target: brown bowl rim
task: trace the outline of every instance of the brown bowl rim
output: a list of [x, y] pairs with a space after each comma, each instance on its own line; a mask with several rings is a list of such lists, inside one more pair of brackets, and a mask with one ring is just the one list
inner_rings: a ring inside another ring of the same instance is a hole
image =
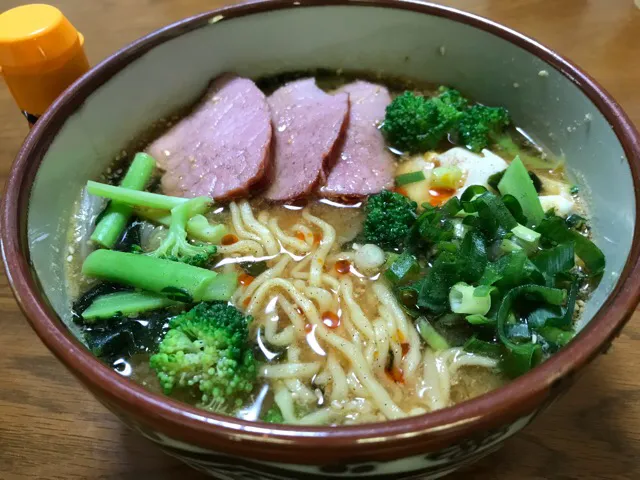
[[445, 18], [481, 29], [523, 48], [559, 71], [585, 93], [611, 125], [628, 158], [636, 193], [640, 190], [640, 138], [631, 121], [609, 94], [588, 75], [569, 61], [532, 39], [490, 20], [451, 8], [429, 3], [391, 0], [260, 0], [255, 2], [220, 8], [182, 20], [147, 35], [120, 50], [100, 63], [65, 91], [35, 125], [18, 154], [10, 172], [2, 205], [0, 224], [3, 259], [9, 282], [20, 307], [32, 327], [48, 348], [93, 392], [108, 403], [131, 413], [144, 424], [196, 445], [218, 451], [278, 462], [318, 464], [333, 463], [338, 459], [378, 460], [382, 458], [391, 459], [428, 452], [434, 444], [446, 445], [459, 437], [504, 424], [533, 411], [550, 396], [555, 386], [588, 363], [607, 347], [629, 319], [640, 298], [640, 263], [640, 197], [636, 195], [636, 221], [632, 247], [624, 269], [614, 290], [593, 318], [572, 343], [537, 368], [497, 390], [461, 404], [424, 415], [380, 423], [336, 428], [324, 427], [279, 426], [246, 421], [205, 412], [148, 391], [117, 374], [94, 358], [71, 334], [49, 306], [30, 267], [26, 237], [26, 219], [29, 195], [38, 168], [48, 148], [67, 117], [76, 111], [90, 94], [130, 63], [161, 43], [206, 25], [213, 17], [222, 16], [223, 21], [248, 15], [283, 9], [328, 6], [364, 6], [406, 10]]

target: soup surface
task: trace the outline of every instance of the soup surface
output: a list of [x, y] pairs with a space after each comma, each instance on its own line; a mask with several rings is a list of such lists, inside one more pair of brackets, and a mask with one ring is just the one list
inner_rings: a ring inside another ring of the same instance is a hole
[[[381, 76], [318, 70], [252, 80], [227, 77], [216, 79], [200, 104], [152, 127], [139, 143], [129, 146], [99, 180], [82, 192], [69, 238], [68, 284], [76, 326], [88, 347], [113, 369], [152, 390], [211, 411], [266, 422], [317, 425], [373, 422], [430, 412], [476, 397], [533, 368], [572, 339], [574, 322], [604, 267], [604, 257], [589, 239], [588, 211], [563, 170], [563, 159], [551, 155], [511, 124], [505, 109], [473, 104], [454, 90]], [[129, 155], [140, 149], [154, 155]]]

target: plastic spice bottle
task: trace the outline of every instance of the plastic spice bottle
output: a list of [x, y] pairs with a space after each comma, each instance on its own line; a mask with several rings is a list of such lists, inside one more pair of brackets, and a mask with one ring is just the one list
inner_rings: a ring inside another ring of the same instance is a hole
[[89, 64], [83, 48], [84, 38], [60, 11], [54, 7], [42, 4], [35, 4], [17, 7], [0, 14], [0, 71], [14, 99], [31, 126], [56, 98], [61, 92], [89, 69]]

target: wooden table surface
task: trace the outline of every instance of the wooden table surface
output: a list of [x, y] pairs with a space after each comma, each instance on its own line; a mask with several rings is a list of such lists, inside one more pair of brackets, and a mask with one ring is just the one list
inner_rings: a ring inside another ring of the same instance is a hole
[[[43, 346], [27, 324], [14, 302], [3, 274], [0, 280], [0, 479], [101, 479], [162, 480], [182, 478], [204, 478], [163, 454], [145, 440], [128, 430], [85, 391]], [[546, 479], [563, 480], [640, 479], [640, 322], [637, 313], [607, 356], [597, 360], [568, 394], [553, 406], [530, 427], [473, 469], [449, 478], [488, 480], [519, 479], [523, 480]], [[627, 111], [636, 125], [640, 127], [640, 11], [631, 0], [449, 0], [442, 3], [471, 11], [505, 24], [535, 38], [576, 62], [602, 83]], [[176, 20], [224, 4], [223, 0], [50, 0], [62, 10], [85, 36], [88, 55], [92, 64], [142, 35]], [[27, 133], [26, 123], [14, 106], [6, 88], [0, 86], [0, 179], [3, 185], [12, 161]], [[0, 12], [25, 2], [0, 0]]]

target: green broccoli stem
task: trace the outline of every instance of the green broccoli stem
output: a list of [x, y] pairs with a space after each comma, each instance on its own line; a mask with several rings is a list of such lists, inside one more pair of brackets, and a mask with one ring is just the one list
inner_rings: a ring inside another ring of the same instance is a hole
[[[223, 236], [228, 233], [228, 228], [222, 224], [210, 224], [207, 218], [204, 215], [198, 214], [190, 218], [186, 226], [186, 230], [189, 238], [213, 244], [219, 244]], [[139, 209], [134, 209], [135, 213], [142, 218], [167, 227], [171, 226], [171, 214], [161, 210]]]
[[94, 277], [133, 287], [163, 295], [170, 299], [187, 302], [192, 302], [222, 300], [229, 300], [237, 286], [237, 274], [219, 274], [213, 271], [193, 266], [187, 264], [145, 255], [106, 250], [98, 250], [91, 253], [86, 259], [82, 268], [82, 273], [87, 276]]
[[228, 233], [228, 230], [226, 226], [222, 224], [211, 225], [206, 217], [202, 215], [196, 215], [189, 219], [186, 228], [187, 232], [190, 237], [200, 241], [216, 244], [220, 243], [222, 237]]
[[143, 191], [139, 191], [126, 188], [113, 186], [92, 181], [87, 181], [87, 188], [88, 193], [130, 205], [162, 210], [169, 210], [190, 200], [187, 198], [167, 196]]
[[163, 296], [146, 292], [119, 292], [101, 296], [95, 299], [93, 302], [82, 314], [83, 319], [88, 323], [92, 323], [99, 319], [107, 319], [117, 317], [121, 315], [127, 315], [138, 314], [171, 306], [178, 303]]
[[[90, 238], [95, 243], [105, 248], [113, 248], [120, 237], [133, 211], [132, 206], [113, 200], [96, 226], [94, 231]], [[156, 165], [155, 160], [149, 155], [145, 153], [137, 153], [121, 183], [121, 187], [138, 191], [143, 189], [151, 177]]]

